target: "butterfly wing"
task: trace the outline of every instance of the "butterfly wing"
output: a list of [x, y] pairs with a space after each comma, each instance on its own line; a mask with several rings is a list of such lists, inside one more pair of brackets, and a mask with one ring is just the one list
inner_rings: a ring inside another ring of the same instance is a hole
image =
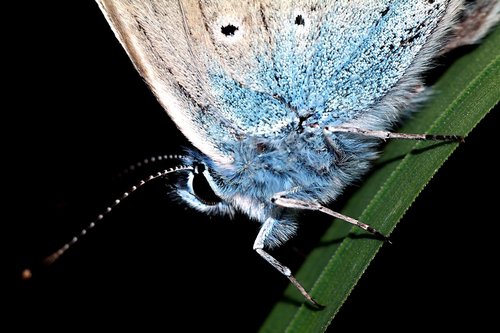
[[[258, 3], [243, 3], [236, 5], [228, 1], [208, 2], [201, 4], [197, 1], [165, 1], [97, 0], [111, 27], [137, 69], [183, 134], [199, 149], [214, 160], [227, 163], [232, 160], [231, 151], [235, 143], [248, 135], [260, 135], [277, 132], [288, 125], [293, 119], [293, 113], [269, 92], [259, 88], [258, 73], [253, 73], [253, 68], [263, 68], [257, 64], [267, 52], [262, 48], [249, 52], [252, 44], [263, 45], [267, 39], [261, 19], [247, 13], [258, 14]], [[251, 39], [247, 36], [261, 36], [261, 40]], [[251, 19], [258, 19], [260, 24], [252, 24]], [[253, 27], [258, 31], [248, 31]]]
[[[196, 54], [199, 48], [203, 49], [209, 43], [202, 36], [193, 34], [187, 27], [188, 23], [184, 12], [189, 9], [192, 19], [203, 19], [188, 8], [183, 8], [179, 1], [134, 1], [122, 0], [116, 1], [96, 0], [118, 39], [128, 54], [134, 65], [178, 127], [191, 142], [204, 153], [216, 160], [227, 163], [232, 159], [224, 151], [222, 141], [234, 139], [239, 133], [238, 129], [221, 116], [214, 107], [213, 96], [206, 90], [208, 81], [205, 62]], [[220, 137], [224, 139], [216, 140], [206, 139]]]
[[[179, 128], [196, 147], [215, 160], [230, 161], [234, 143], [248, 136], [272, 137], [298, 123], [301, 118], [312, 116], [319, 123], [332, 121], [347, 122], [362, 118], [382, 121], [387, 124], [396, 119], [412, 95], [410, 91], [419, 85], [417, 74], [436, 52], [436, 44], [461, 4], [461, 0], [421, 0], [409, 2], [405, 0], [321, 1], [222, 1], [167, 0], [161, 1], [97, 0], [108, 21], [136, 67]], [[369, 126], [369, 122], [362, 120], [357, 126]]]

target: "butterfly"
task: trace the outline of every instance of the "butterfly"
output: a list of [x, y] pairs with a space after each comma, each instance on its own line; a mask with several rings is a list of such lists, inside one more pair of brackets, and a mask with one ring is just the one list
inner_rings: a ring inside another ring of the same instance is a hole
[[[190, 207], [207, 214], [232, 215], [239, 211], [261, 224], [253, 249], [264, 259], [289, 279], [312, 304], [319, 305], [293, 276], [291, 270], [272, 256], [268, 250], [282, 245], [296, 234], [298, 214], [301, 210], [314, 210], [342, 219], [382, 238], [388, 238], [367, 224], [329, 209], [326, 205], [339, 197], [344, 189], [367, 173], [376, 156], [380, 139], [457, 140], [457, 136], [394, 133], [390, 131], [423, 96], [422, 76], [434, 58], [445, 50], [480, 38], [488, 29], [475, 30], [475, 36], [449, 39], [450, 31], [456, 29], [458, 15], [464, 13], [462, 0], [270, 1], [165, 1], [97, 0], [98, 5], [135, 67], [179, 129], [193, 145], [180, 159], [183, 165], [152, 177], [160, 177], [172, 172], [181, 174], [174, 191]], [[485, 1], [490, 18], [485, 26], [491, 26], [498, 18], [498, 5]]]

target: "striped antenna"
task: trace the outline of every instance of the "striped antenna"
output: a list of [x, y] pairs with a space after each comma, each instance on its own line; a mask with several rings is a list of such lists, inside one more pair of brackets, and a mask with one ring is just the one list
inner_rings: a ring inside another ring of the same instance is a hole
[[[171, 173], [186, 170], [193, 170], [193, 166], [177, 166], [172, 168], [166, 169], [150, 176], [142, 180], [130, 188], [129, 191], [125, 192], [109, 206], [91, 222], [86, 227], [82, 229], [78, 235], [74, 237], [60, 248], [44, 259], [44, 263], [48, 265], [52, 264], [57, 260], [69, 249], [92, 229], [107, 215], [125, 199], [140, 188], [147, 183]], [[31, 277], [31, 271], [27, 269], [22, 272], [24, 280], [27, 276]], [[169, 157], [173, 155], [165, 155]]]
[[115, 176], [117, 178], [121, 178], [138, 169], [146, 165], [152, 164], [156, 162], [159, 162], [169, 160], [181, 160], [185, 159], [185, 155], [171, 154], [163, 154], [165, 155], [160, 155], [149, 157], [130, 165], [126, 168], [124, 169]]

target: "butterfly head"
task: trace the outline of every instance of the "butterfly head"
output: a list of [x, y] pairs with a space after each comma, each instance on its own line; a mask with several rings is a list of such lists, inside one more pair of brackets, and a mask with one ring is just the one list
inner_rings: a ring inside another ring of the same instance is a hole
[[232, 215], [237, 211], [244, 213], [249, 217], [263, 223], [270, 218], [293, 221], [296, 211], [277, 206], [272, 199], [279, 193], [285, 193], [290, 197], [310, 202], [327, 202], [338, 195], [351, 179], [345, 176], [338, 157], [324, 140], [324, 136], [317, 129], [310, 132], [290, 131], [285, 135], [268, 138], [247, 138], [233, 145], [232, 154], [232, 163], [221, 163], [197, 151], [190, 151], [185, 158], [184, 164], [193, 166], [177, 184], [177, 193], [188, 205], [202, 212], [212, 214]]

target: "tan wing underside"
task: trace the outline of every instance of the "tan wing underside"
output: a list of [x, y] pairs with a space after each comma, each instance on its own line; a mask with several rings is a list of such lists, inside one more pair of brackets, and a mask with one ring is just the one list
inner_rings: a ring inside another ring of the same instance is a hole
[[[206, 62], [198, 58], [196, 50], [204, 50], [203, 54], [214, 47], [206, 34], [202, 16], [196, 1], [162, 1], [96, 0], [116, 36], [128, 54], [137, 70], [149, 85], [161, 104], [185, 136], [199, 149], [214, 160], [224, 163], [230, 162], [231, 158], [222, 152], [215, 143], [207, 140], [208, 130], [216, 130], [232, 141], [239, 131], [229, 124], [212, 108], [208, 112], [208, 106], [218, 104], [213, 99], [210, 91], [207, 91], [207, 75]], [[191, 30], [187, 29], [189, 21], [198, 22], [189, 26]]]

